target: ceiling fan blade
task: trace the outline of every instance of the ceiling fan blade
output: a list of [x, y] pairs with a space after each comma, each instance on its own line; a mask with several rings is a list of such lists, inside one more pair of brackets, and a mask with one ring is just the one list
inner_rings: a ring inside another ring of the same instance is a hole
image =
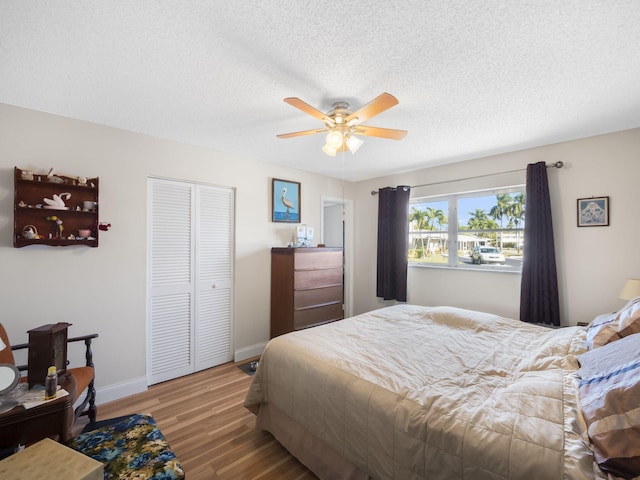
[[285, 102], [294, 107], [324, 122], [327, 121], [332, 122], [332, 120], [324, 113], [319, 110], [296, 97], [289, 97], [284, 99], [284, 103]]
[[354, 112], [348, 115], [345, 119], [345, 123], [347, 123], [356, 117], [358, 122], [363, 122], [376, 115], [398, 104], [398, 100], [392, 95], [388, 93], [383, 93], [370, 102]]
[[290, 138], [294, 137], [307, 135], [321, 133], [329, 131], [329, 129], [327, 128], [324, 128], [320, 129], [316, 129], [296, 132], [276, 135], [279, 138]]
[[400, 140], [406, 136], [408, 132], [405, 130], [400, 130], [384, 128], [361, 125], [358, 125], [352, 132], [357, 135], [371, 136], [389, 139]]

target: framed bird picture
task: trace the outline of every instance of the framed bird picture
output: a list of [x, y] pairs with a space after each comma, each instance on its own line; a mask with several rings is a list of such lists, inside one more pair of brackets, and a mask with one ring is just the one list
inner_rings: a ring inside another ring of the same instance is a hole
[[273, 178], [272, 181], [272, 221], [276, 222], [297, 223], [301, 223], [301, 183], [297, 182]]

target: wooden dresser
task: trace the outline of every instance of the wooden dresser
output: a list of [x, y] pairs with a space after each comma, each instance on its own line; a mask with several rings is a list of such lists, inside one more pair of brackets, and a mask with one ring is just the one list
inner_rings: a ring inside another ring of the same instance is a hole
[[271, 248], [271, 338], [293, 331], [322, 324], [343, 318], [343, 248], [292, 248]]

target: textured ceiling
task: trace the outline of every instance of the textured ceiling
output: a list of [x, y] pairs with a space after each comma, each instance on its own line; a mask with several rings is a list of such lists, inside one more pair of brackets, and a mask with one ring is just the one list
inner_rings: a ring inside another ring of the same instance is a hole
[[[280, 0], [276, 1], [148, 0], [0, 0], [0, 102], [11, 104], [144, 133], [350, 180], [357, 180], [626, 129], [640, 127], [640, 0], [372, 1], [368, 2]], [[329, 157], [321, 152], [324, 135], [277, 139], [276, 134], [321, 127], [321, 122], [281, 101], [293, 95], [326, 112], [336, 100], [347, 101], [356, 109], [383, 92], [392, 93], [401, 103], [365, 124], [410, 131], [405, 140], [397, 141], [367, 137], [356, 155]]]

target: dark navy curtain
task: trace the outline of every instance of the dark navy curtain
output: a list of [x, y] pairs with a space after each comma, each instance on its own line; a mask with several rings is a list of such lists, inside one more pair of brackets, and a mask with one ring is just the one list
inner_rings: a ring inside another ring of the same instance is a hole
[[547, 169], [545, 161], [527, 165], [526, 183], [524, 246], [524, 254], [522, 270], [520, 306], [520, 320], [527, 322], [560, 325], [559, 301], [552, 218], [547, 175]]
[[407, 292], [408, 220], [408, 210], [410, 191], [409, 186], [400, 186], [396, 188], [386, 187], [378, 191], [378, 226], [377, 259], [377, 296], [387, 300], [394, 300], [406, 302]]

